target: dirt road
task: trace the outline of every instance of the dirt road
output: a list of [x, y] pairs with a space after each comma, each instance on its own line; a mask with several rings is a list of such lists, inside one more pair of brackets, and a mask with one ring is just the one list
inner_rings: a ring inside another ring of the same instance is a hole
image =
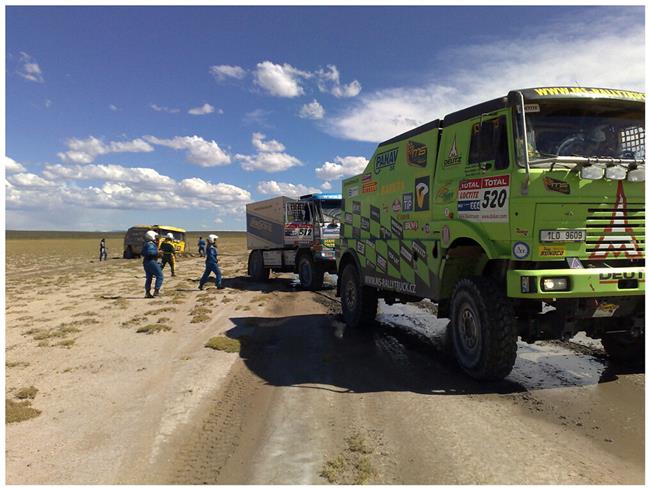
[[[520, 344], [518, 361], [512, 375], [500, 383], [477, 383], [462, 375], [447, 356], [444, 346], [445, 322], [434, 320], [432, 304], [382, 307], [375, 327], [357, 331], [343, 328], [332, 289], [317, 293], [299, 290], [289, 274], [260, 285], [244, 277], [241, 257], [235, 255], [221, 259], [229, 277], [224, 290], [195, 291], [201, 264], [197, 257], [181, 263], [181, 273], [167, 283], [166, 298], [157, 304], [140, 299], [141, 265], [118, 260], [108, 264], [100, 280], [113, 284], [114, 296], [97, 294], [97, 279], [87, 278], [85, 291], [71, 277], [67, 294], [39, 297], [23, 284], [7, 282], [14, 302], [7, 315], [7, 398], [13, 396], [18, 388], [32, 385], [40, 390], [31, 403], [42, 412], [37, 418], [7, 425], [7, 483], [187, 483], [240, 484], [383, 483], [426, 484], [477, 483], [644, 483], [644, 376], [609, 364], [597, 342]], [[37, 345], [23, 317], [37, 317], [36, 310], [54, 315], [41, 329], [75, 318], [95, 318], [97, 323], [80, 326], [73, 346]], [[207, 339], [219, 334], [240, 340], [239, 354], [205, 349]], [[171, 330], [149, 335], [136, 332], [136, 326], [162, 317]], [[200, 308], [208, 308], [208, 318], [192, 323]], [[73, 316], [92, 310], [95, 316]], [[133, 319], [144, 316], [149, 318], [140, 324]]]

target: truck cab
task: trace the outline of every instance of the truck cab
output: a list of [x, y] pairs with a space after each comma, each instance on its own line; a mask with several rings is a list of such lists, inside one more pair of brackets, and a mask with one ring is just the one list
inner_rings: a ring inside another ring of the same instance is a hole
[[373, 318], [379, 296], [388, 303], [428, 298], [438, 303], [438, 316], [450, 318], [454, 351], [462, 369], [478, 379], [506, 377], [515, 362], [517, 336], [527, 341], [568, 338], [580, 330], [601, 341], [612, 358], [628, 360], [643, 358], [645, 222], [644, 218], [645, 138], [645, 95], [632, 91], [575, 87], [545, 87], [514, 90], [505, 96], [454, 113], [381, 143], [363, 174], [343, 181], [344, 224], [337, 256], [344, 318], [352, 325]]
[[251, 252], [249, 256], [248, 269], [251, 276], [259, 280], [268, 279], [271, 270], [278, 272], [294, 272], [298, 274], [301, 286], [307, 289], [316, 290], [322, 288], [325, 273], [336, 273], [335, 246], [340, 234], [340, 219], [342, 199], [340, 194], [320, 193], [301, 196], [298, 200], [283, 196], [247, 205], [247, 244]]

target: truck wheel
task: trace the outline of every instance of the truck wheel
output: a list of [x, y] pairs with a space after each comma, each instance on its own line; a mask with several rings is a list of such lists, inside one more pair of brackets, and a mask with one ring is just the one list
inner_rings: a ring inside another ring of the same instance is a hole
[[376, 317], [378, 301], [378, 296], [375, 289], [361, 285], [361, 281], [356, 267], [352, 264], [348, 264], [344, 269], [342, 274], [340, 290], [343, 317], [347, 326], [354, 328], [362, 325], [371, 323]]
[[301, 286], [305, 289], [312, 290], [317, 290], [322, 289], [324, 277], [324, 269], [314, 262], [310, 255], [304, 254], [300, 256], [298, 263], [298, 272]]
[[517, 334], [514, 310], [508, 299], [502, 294], [494, 281], [483, 277], [474, 277], [460, 280], [453, 291], [451, 302], [451, 331], [455, 356], [462, 369], [474, 378], [482, 380], [495, 380], [502, 379], [510, 373], [515, 363], [517, 348]]
[[259, 281], [264, 281], [269, 279], [270, 269], [264, 267], [263, 258], [262, 252], [258, 250], [253, 250], [249, 256], [248, 270], [249, 274], [254, 280]]
[[132, 259], [133, 257], [133, 253], [131, 247], [129, 246], [124, 252], [124, 258], [127, 259]]
[[644, 334], [634, 338], [629, 334], [605, 334], [601, 341], [608, 356], [612, 361], [623, 364], [634, 365], [644, 364], [644, 343], [645, 345]]

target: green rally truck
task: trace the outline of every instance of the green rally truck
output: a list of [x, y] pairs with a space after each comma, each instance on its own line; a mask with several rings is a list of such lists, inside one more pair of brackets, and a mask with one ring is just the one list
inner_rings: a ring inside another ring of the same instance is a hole
[[644, 202], [645, 144], [645, 94], [633, 91], [576, 87], [546, 87], [511, 91], [507, 96], [464, 109], [380, 143], [364, 172], [343, 182], [344, 209], [340, 243], [336, 250], [338, 275], [337, 292], [341, 297], [343, 317], [349, 327], [369, 322], [375, 318], [379, 297], [388, 304], [430, 299], [438, 304], [438, 317], [450, 318], [449, 331], [456, 359], [464, 371], [478, 379], [501, 379], [509, 374], [515, 362], [518, 336], [527, 341], [568, 338], [580, 331], [601, 340], [610, 358], [636, 362], [644, 358], [645, 223]]

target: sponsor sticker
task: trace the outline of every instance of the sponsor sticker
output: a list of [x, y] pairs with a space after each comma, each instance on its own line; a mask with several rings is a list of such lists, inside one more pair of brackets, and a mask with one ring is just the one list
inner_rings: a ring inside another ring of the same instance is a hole
[[402, 208], [402, 205], [401, 200], [397, 199], [395, 199], [392, 204], [392, 208], [393, 212], [397, 213], [401, 212]]
[[382, 169], [389, 168], [393, 170], [397, 161], [398, 147], [390, 150], [377, 154], [374, 168], [377, 175]]
[[458, 152], [456, 140], [456, 137], [455, 133], [447, 156], [447, 157], [443, 162], [444, 166], [452, 166], [461, 163], [462, 158], [459, 152]]
[[612, 317], [615, 313], [619, 307], [619, 305], [608, 303], [600, 303], [592, 315], [594, 318], [603, 317]]
[[352, 230], [352, 238], [355, 239], [360, 239], [361, 230], [357, 227], [353, 227]]
[[336, 241], [332, 239], [327, 239], [323, 241], [323, 246], [329, 248], [335, 248]]
[[348, 189], [347, 196], [350, 197], [355, 197], [359, 195], [359, 187], [355, 185], [349, 188]]
[[392, 217], [391, 218], [391, 232], [396, 236], [401, 239], [403, 236], [403, 227], [401, 223], [400, 223]]
[[419, 223], [416, 221], [407, 221], [405, 222], [404, 223], [404, 230], [407, 231], [414, 231], [418, 230], [419, 226]]
[[543, 181], [545, 188], [549, 191], [556, 192], [568, 195], [570, 194], [570, 185], [566, 182], [549, 177], [544, 177]]
[[430, 181], [429, 176], [426, 176], [415, 179], [415, 211], [425, 211], [429, 210], [429, 200], [430, 190], [429, 185]]
[[371, 181], [367, 182], [362, 183], [362, 193], [372, 193], [376, 192], [378, 184], [376, 181]]
[[388, 258], [389, 263], [396, 269], [399, 271], [400, 269], [400, 258], [398, 254], [389, 247], [387, 252]]
[[370, 275], [365, 275], [364, 281], [367, 285], [383, 289], [395, 291], [401, 293], [415, 295], [416, 293], [416, 284], [405, 281], [394, 279], [378, 277]]
[[409, 250], [407, 246], [400, 242], [400, 257], [410, 266], [412, 266], [413, 259], [413, 255], [411, 251]]
[[404, 193], [402, 199], [402, 209], [404, 212], [408, 212], [413, 211], [413, 193]]
[[377, 206], [370, 205], [370, 219], [378, 223], [380, 222], [380, 210]]
[[377, 253], [376, 256], [376, 265], [378, 270], [384, 273], [386, 273], [387, 267], [387, 263], [386, 258], [381, 255], [381, 254]]
[[345, 212], [344, 218], [344, 222], [347, 224], [348, 224], [352, 225], [353, 221], [353, 214], [348, 212]]
[[538, 250], [538, 255], [541, 257], [564, 257], [566, 254], [566, 248], [562, 246], [540, 246]]
[[446, 225], [442, 226], [441, 235], [443, 244], [447, 245], [450, 243], [451, 239], [451, 235], [449, 227]]
[[370, 220], [366, 217], [361, 217], [360, 226], [361, 224], [361, 229], [365, 231], [369, 231], [370, 229]]
[[361, 214], [361, 202], [357, 201], [352, 201], [352, 210], [353, 214], [357, 214], [357, 215]]
[[515, 231], [516, 234], [527, 238], [530, 230], [517, 227], [516, 226]]
[[407, 163], [410, 165], [420, 167], [426, 167], [427, 163], [427, 146], [424, 144], [409, 140], [407, 143]]
[[519, 241], [513, 245], [512, 252], [514, 256], [519, 259], [523, 259], [529, 256], [530, 250], [529, 245], [523, 242]]
[[486, 177], [462, 180], [459, 184], [457, 209], [459, 218], [469, 221], [478, 222], [508, 222], [509, 216], [508, 210], [510, 182], [510, 175], [502, 175], [504, 176]]
[[374, 239], [369, 239], [367, 240], [366, 241], [366, 246], [370, 248], [375, 249], [375, 243]]
[[426, 254], [426, 248], [424, 244], [420, 241], [419, 240], [415, 240], [411, 242], [411, 247], [414, 255], [423, 260], [424, 260], [426, 264], [427, 257]]
[[360, 254], [365, 256], [365, 244], [363, 241], [359, 240], [356, 244], [356, 251]]
[[405, 185], [404, 181], [395, 181], [381, 186], [380, 194], [387, 194], [400, 193], [405, 190]]
[[442, 204], [451, 202], [453, 199], [453, 191], [447, 183], [438, 188], [435, 194], [435, 202]]
[[380, 228], [380, 238], [386, 240], [388, 240], [392, 238], [392, 234], [386, 227], [382, 226]]

